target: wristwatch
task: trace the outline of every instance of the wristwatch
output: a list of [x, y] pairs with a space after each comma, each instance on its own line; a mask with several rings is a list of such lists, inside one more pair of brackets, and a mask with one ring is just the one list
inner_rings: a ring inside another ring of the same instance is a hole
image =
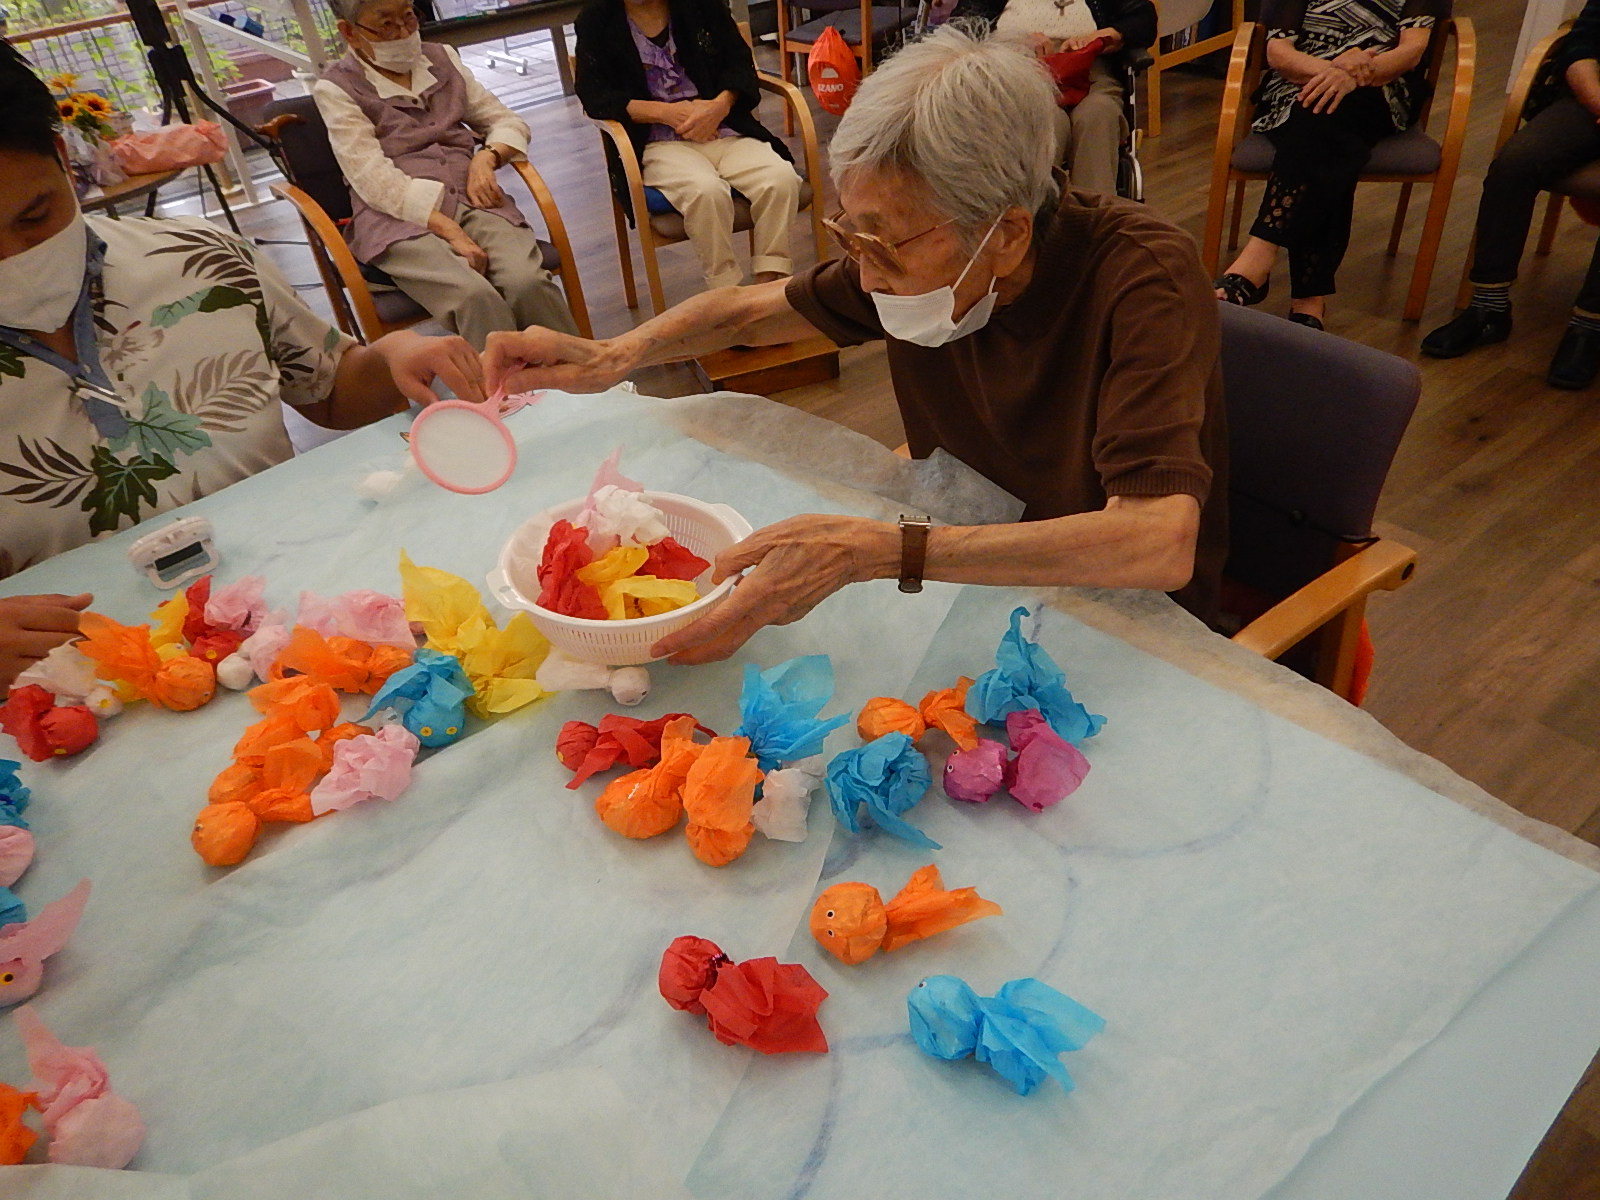
[[901, 562], [898, 587], [901, 592], [916, 593], [922, 590], [928, 540], [933, 521], [927, 516], [907, 516], [902, 514], [898, 522], [901, 533]]

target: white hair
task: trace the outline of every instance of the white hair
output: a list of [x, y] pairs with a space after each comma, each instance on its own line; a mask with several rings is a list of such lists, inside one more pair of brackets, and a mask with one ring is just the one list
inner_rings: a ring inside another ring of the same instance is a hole
[[328, 0], [329, 6], [335, 16], [353, 24], [357, 23], [359, 16], [372, 0]]
[[862, 82], [830, 142], [831, 171], [836, 186], [854, 171], [900, 171], [924, 183], [932, 204], [971, 236], [1014, 205], [1036, 215], [1060, 193], [1053, 175], [1056, 90], [1041, 63], [1014, 43], [982, 34], [959, 23], [942, 27], [901, 49]]

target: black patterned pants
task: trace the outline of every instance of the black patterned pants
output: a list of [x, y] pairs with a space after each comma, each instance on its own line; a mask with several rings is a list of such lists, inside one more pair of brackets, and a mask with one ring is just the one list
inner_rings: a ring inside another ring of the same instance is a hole
[[1335, 276], [1348, 246], [1357, 180], [1378, 140], [1397, 132], [1382, 88], [1360, 87], [1346, 95], [1334, 112], [1315, 113], [1296, 102], [1285, 121], [1265, 134], [1277, 151], [1251, 235], [1288, 250], [1292, 295], [1296, 300], [1334, 294]]

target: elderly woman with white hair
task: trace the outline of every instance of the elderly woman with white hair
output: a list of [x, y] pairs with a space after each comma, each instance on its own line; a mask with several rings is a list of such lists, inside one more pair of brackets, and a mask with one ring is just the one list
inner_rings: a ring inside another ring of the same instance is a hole
[[449, 329], [481, 349], [489, 332], [536, 325], [568, 332], [576, 330], [559, 287], [545, 268], [533, 230], [494, 179], [497, 168], [527, 153], [529, 126], [483, 87], [450, 48], [423, 43], [410, 0], [330, 0], [348, 52], [326, 68], [312, 93], [326, 124], [330, 143], [351, 190], [353, 213], [346, 237], [356, 258], [385, 272], [397, 286]]
[[905, 48], [864, 81], [832, 140], [831, 163], [843, 210], [829, 224], [847, 254], [788, 281], [705, 293], [615, 339], [591, 342], [535, 330], [491, 337], [485, 358], [487, 384], [600, 391], [640, 366], [686, 359], [734, 344], [781, 344], [820, 331], [844, 345], [884, 339], [895, 392], [913, 455], [944, 449], [1026, 502], [1022, 523], [979, 527], [936, 527], [905, 517], [898, 524], [830, 515], [800, 515], [763, 529], [717, 557], [717, 577], [747, 572], [727, 602], [654, 648], [682, 663], [726, 658], [763, 625], [790, 623], [851, 581], [898, 577], [907, 591], [928, 579], [1011, 586], [1079, 585], [1162, 589], [1203, 618], [1213, 618], [1225, 542], [1225, 427], [1221, 405], [1218, 308], [1191, 238], [1135, 204], [1099, 193], [1062, 189], [1051, 165], [1054, 89], [1039, 62], [1014, 47], [947, 26]]

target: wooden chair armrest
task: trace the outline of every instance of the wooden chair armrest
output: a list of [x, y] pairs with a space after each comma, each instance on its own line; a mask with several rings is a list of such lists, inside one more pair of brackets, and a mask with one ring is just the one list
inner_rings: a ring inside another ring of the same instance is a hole
[[256, 131], [263, 137], [274, 143], [281, 141], [281, 133], [284, 127], [302, 120], [296, 113], [283, 113], [256, 127]]
[[1230, 54], [1218, 132], [1226, 131], [1230, 141], [1229, 150], [1242, 138], [1243, 128], [1249, 123], [1251, 105], [1248, 97], [1254, 89], [1250, 76], [1259, 73], [1252, 60], [1260, 53], [1264, 54], [1264, 31], [1258, 23], [1246, 21], [1238, 27]]
[[572, 246], [563, 220], [551, 192], [537, 169], [524, 158], [515, 161], [511, 164], [529, 190], [542, 216], [551, 241], [561, 258], [561, 274], [574, 321], [582, 337], [593, 339], [593, 333]]
[[649, 213], [645, 204], [641, 163], [627, 131], [619, 122], [611, 120], [593, 119], [594, 123], [605, 137], [609, 139], [619, 158], [627, 181], [636, 225], [641, 227], [649, 220]]
[[1378, 590], [1394, 590], [1412, 578], [1417, 557], [1413, 549], [1392, 540], [1379, 539], [1289, 596], [1233, 636], [1232, 642], [1274, 660], [1355, 602]]
[[778, 77], [758, 72], [757, 79], [759, 88], [782, 98], [791, 111], [802, 140], [806, 177], [812, 188], [811, 219], [817, 262], [825, 260], [827, 246], [822, 225], [823, 189], [819, 145], [814, 120], [803, 94], [798, 87]]
[[1476, 47], [1474, 27], [1469, 18], [1452, 18], [1447, 22], [1445, 39], [1455, 41], [1455, 61], [1452, 87], [1445, 130], [1441, 140], [1440, 166], [1436, 179], [1444, 181], [1444, 187], [1452, 186], [1464, 143], [1475, 75]]
[[1569, 31], [1570, 21], [1563, 24], [1535, 45], [1523, 62], [1508, 95], [1505, 110], [1495, 144], [1496, 153], [1516, 131], [1533, 85], [1539, 71], [1558, 40]]
[[290, 202], [297, 210], [310, 235], [315, 238], [336, 272], [356, 318], [362, 341], [370, 343], [383, 335], [384, 327], [375, 307], [369, 286], [337, 225], [311, 196], [290, 183], [273, 183], [270, 190], [276, 195]]
[[1206, 269], [1214, 274], [1220, 269], [1221, 235], [1231, 170], [1232, 155], [1248, 123], [1250, 107], [1246, 82], [1259, 26], [1252, 22], [1242, 22], [1237, 29], [1230, 56], [1213, 154], [1206, 232], [1202, 249]]

